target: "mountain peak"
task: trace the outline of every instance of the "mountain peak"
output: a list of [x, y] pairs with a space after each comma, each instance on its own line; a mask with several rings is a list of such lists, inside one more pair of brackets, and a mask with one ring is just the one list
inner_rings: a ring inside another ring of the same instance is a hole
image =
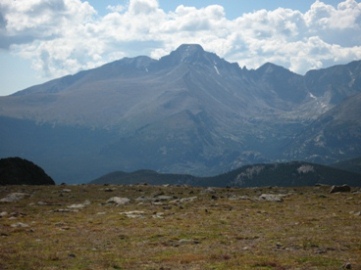
[[161, 59], [161, 62], [172, 65], [177, 65], [181, 63], [207, 63], [209, 60], [209, 55], [212, 54], [205, 51], [204, 50], [201, 45], [197, 44], [182, 44], [174, 51], [169, 54], [171, 55], [166, 56]]
[[205, 52], [202, 46], [198, 44], [182, 44], [174, 51], [181, 54], [189, 55], [201, 53]]

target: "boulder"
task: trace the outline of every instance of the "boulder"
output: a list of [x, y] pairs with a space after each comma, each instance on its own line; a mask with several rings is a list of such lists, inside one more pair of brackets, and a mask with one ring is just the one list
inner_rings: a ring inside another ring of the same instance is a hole
[[113, 197], [109, 199], [108, 199], [106, 203], [109, 204], [114, 204], [118, 206], [120, 205], [124, 205], [129, 203], [130, 201], [130, 199], [129, 198], [119, 197]]
[[145, 213], [144, 211], [135, 210], [133, 211], [121, 212], [120, 214], [124, 215], [129, 218], [140, 218], [144, 217]]
[[259, 200], [263, 201], [278, 202], [283, 202], [283, 197], [286, 195], [280, 194], [263, 194], [259, 196]]
[[346, 192], [351, 192], [351, 187], [347, 185], [337, 186], [335, 186], [335, 185], [331, 187], [330, 193]]
[[87, 200], [85, 201], [83, 202], [85, 203], [75, 204], [69, 205], [68, 208], [73, 209], [80, 209], [84, 208], [92, 203], [88, 200]]

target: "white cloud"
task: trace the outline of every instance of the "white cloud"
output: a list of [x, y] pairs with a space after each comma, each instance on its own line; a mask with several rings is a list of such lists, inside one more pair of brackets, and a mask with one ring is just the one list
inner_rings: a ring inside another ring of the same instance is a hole
[[108, 13], [101, 18], [89, 3], [78, 0], [30, 0], [24, 1], [0, 0], [0, 46], [33, 61], [33, 68], [43, 72], [44, 76], [51, 78], [86, 69], [126, 56], [147, 55], [158, 59], [183, 43], [200, 43], [206, 50], [214, 52], [230, 61], [237, 62], [250, 68], [256, 68], [266, 62], [274, 62], [301, 74], [312, 68], [320, 68], [328, 65], [347, 62], [356, 59], [361, 59], [361, 4], [353, 0], [347, 0], [334, 7], [317, 0], [306, 13], [294, 10], [280, 8], [271, 11], [261, 10], [241, 15], [233, 20], [227, 19], [224, 9], [221, 5], [212, 5], [199, 9], [181, 5], [171, 12], [163, 12], [157, 0], [130, 0], [128, 5], [108, 6]]

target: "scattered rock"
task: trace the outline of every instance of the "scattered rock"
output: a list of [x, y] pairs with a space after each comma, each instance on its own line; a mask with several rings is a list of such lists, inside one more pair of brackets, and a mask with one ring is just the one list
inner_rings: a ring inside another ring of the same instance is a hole
[[233, 201], [242, 200], [251, 200], [253, 199], [248, 196], [239, 196], [233, 195], [229, 197], [229, 200]]
[[351, 187], [347, 185], [344, 185], [340, 186], [332, 186], [330, 192], [331, 193], [346, 192], [351, 192]]
[[4, 211], [0, 213], [0, 218], [7, 216], [9, 214], [5, 211]]
[[40, 207], [41, 206], [47, 205], [47, 203], [42, 201], [38, 201], [37, 203]]
[[131, 201], [130, 200], [129, 198], [121, 197], [113, 197], [109, 199], [105, 202], [108, 204], [114, 204], [118, 206], [127, 204]]
[[12, 224], [11, 227], [16, 228], [24, 228], [29, 227], [29, 225], [24, 223], [18, 222], [19, 223]]
[[350, 211], [349, 213], [352, 215], [359, 216], [361, 216], [361, 211]]
[[21, 217], [26, 216], [26, 214], [21, 212], [12, 212], [11, 211], [10, 216], [14, 218], [21, 216]]
[[199, 244], [200, 242], [199, 240], [189, 239], [181, 239], [177, 242], [180, 244]]
[[174, 198], [173, 196], [161, 195], [162, 196], [157, 196], [155, 200], [156, 201], [166, 201], [174, 199]]
[[5, 197], [0, 200], [0, 202], [11, 203], [9, 202], [14, 202], [24, 199], [26, 197], [30, 196], [29, 194], [23, 193], [12, 193], [10, 194], [9, 194]]
[[129, 218], [139, 218], [144, 217], [145, 212], [144, 211], [134, 210], [136, 211], [121, 212], [120, 214], [127, 216]]
[[69, 206], [68, 207], [68, 208], [73, 209], [81, 209], [87, 206], [88, 205], [89, 205], [92, 203], [88, 200], [87, 199], [84, 203], [80, 204], [73, 204]]
[[164, 213], [162, 212], [156, 212], [154, 213], [153, 213], [152, 217], [155, 218], [164, 218], [163, 214], [164, 216]]
[[263, 201], [278, 202], [283, 202], [283, 197], [286, 195], [280, 194], [263, 194], [259, 196], [259, 200]]
[[188, 202], [192, 202], [196, 200], [197, 198], [197, 196], [191, 196], [193, 197], [188, 197], [179, 199], [179, 202], [183, 203]]

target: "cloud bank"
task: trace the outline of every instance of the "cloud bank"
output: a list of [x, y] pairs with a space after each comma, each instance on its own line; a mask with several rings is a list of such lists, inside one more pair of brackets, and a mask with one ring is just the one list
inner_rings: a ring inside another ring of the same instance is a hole
[[266, 62], [272, 62], [302, 74], [308, 70], [361, 59], [361, 3], [351, 0], [340, 2], [337, 7], [327, 5], [320, 0], [316, 1], [307, 12], [281, 8], [274, 10], [260, 10], [250, 13], [241, 14], [238, 18], [231, 20], [227, 19], [224, 8], [220, 5], [211, 5], [199, 9], [192, 7], [180, 5], [174, 11], [166, 12], [160, 7], [157, 0], [130, 0], [127, 5], [108, 6], [106, 15], [100, 16], [89, 3], [78, 0], [29, 0], [25, 1], [4, 0], [0, 1], [0, 50], [6, 50], [31, 60], [35, 69], [42, 72], [44, 77], [52, 78], [94, 67], [127, 56], [148, 55], [154, 58], [159, 58], [173, 50], [183, 43], [199, 43], [208, 51], [214, 52], [228, 61], [237, 63], [248, 68], [256, 68]]

